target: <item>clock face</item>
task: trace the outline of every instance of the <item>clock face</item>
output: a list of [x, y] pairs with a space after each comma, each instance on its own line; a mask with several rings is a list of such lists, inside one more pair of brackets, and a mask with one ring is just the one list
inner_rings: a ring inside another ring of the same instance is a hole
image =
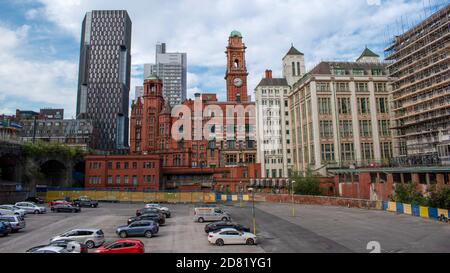
[[241, 87], [243, 83], [242, 79], [237, 77], [237, 78], [234, 79], [233, 82], [236, 87]]

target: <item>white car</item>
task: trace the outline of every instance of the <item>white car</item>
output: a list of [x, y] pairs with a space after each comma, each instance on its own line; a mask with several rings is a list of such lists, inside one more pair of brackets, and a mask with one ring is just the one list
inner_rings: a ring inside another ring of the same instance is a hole
[[34, 203], [30, 202], [19, 202], [15, 204], [15, 206], [26, 211], [27, 214], [31, 213], [38, 214], [46, 213], [46, 208], [42, 206], [39, 206]]
[[166, 218], [170, 218], [171, 217], [171, 213], [169, 209], [169, 208], [162, 206], [159, 204], [154, 203], [150, 203], [145, 205], [145, 208], [156, 208], [160, 209], [161, 212], [165, 214]]
[[257, 243], [257, 236], [252, 233], [239, 231], [233, 228], [224, 228], [220, 230], [215, 232], [210, 232], [208, 236], [208, 241], [212, 244], [219, 245], [217, 246], [222, 246], [225, 244], [242, 244], [253, 245]]
[[[40, 248], [33, 251], [30, 253], [71, 253], [70, 251], [63, 247], [55, 246], [47, 246]], [[72, 253], [74, 253], [73, 251]]]
[[13, 205], [0, 205], [0, 211], [4, 210], [8, 210], [13, 212], [13, 214], [23, 217], [25, 216], [26, 212], [26, 211], [17, 207]]

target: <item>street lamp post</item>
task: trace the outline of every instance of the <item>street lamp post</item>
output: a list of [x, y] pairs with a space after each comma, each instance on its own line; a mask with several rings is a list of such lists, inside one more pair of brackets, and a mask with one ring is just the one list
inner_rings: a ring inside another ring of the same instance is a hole
[[291, 180], [291, 189], [292, 205], [292, 217], [295, 217], [295, 211], [294, 196], [294, 185], [295, 181], [293, 180]]
[[252, 194], [252, 209], [253, 225], [253, 232], [255, 236], [256, 234], [256, 222], [255, 211], [254, 194], [254, 189], [252, 188], [248, 188], [248, 192], [249, 190]]
[[240, 181], [239, 186], [240, 184], [239, 188], [240, 194], [240, 206], [242, 209], [243, 205], [242, 201], [243, 197], [243, 194], [242, 181]]

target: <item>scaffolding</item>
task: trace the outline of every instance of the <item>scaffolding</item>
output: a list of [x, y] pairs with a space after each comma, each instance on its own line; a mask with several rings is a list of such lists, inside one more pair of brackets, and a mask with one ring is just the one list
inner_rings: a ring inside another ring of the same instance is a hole
[[[433, 6], [429, 0], [427, 8], [424, 1], [424, 14], [429, 16], [413, 26], [408, 24], [409, 20], [402, 17], [400, 27], [402, 34], [396, 36], [385, 49], [385, 59], [391, 62], [388, 66], [389, 73], [392, 80], [392, 112], [393, 128], [396, 132], [394, 150], [395, 155], [402, 157], [426, 158], [439, 159], [437, 145], [450, 145], [450, 20], [450, 4], [446, 1], [433, 1]], [[406, 25], [409, 29], [405, 30]]]

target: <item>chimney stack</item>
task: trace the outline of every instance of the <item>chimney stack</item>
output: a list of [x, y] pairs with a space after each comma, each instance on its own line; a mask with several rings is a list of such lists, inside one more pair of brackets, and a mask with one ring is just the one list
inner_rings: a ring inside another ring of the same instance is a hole
[[267, 69], [265, 72], [265, 78], [270, 79], [272, 78], [272, 70]]

